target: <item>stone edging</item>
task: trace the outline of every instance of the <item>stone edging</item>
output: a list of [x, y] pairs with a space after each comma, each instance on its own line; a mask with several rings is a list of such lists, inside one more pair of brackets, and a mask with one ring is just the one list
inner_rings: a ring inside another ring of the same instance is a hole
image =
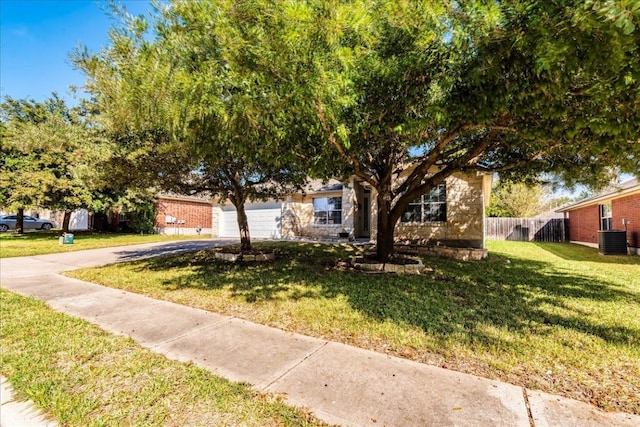
[[401, 253], [417, 254], [447, 258], [465, 261], [478, 261], [486, 258], [488, 253], [487, 249], [471, 248], [460, 248], [440, 246], [418, 247], [396, 245], [395, 248]]
[[354, 268], [363, 271], [375, 273], [385, 273], [408, 274], [419, 275], [424, 270], [424, 266], [421, 260], [416, 258], [410, 258], [418, 263], [412, 264], [377, 263], [365, 262], [362, 257], [353, 257], [351, 263]]
[[275, 253], [266, 253], [254, 255], [250, 254], [234, 253], [215, 252], [215, 258], [230, 262], [244, 261], [267, 262], [275, 260]]

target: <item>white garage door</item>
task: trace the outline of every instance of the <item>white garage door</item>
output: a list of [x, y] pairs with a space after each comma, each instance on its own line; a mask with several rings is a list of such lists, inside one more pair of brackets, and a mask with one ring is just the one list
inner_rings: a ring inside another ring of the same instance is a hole
[[[258, 205], [256, 206], [250, 205], [245, 209], [248, 220], [250, 235], [253, 238], [281, 238], [281, 208], [275, 204], [270, 204], [265, 206]], [[220, 232], [220, 237], [235, 237], [239, 238], [239, 231], [237, 221], [237, 215], [236, 210], [232, 207], [230, 208], [224, 207], [221, 217]]]

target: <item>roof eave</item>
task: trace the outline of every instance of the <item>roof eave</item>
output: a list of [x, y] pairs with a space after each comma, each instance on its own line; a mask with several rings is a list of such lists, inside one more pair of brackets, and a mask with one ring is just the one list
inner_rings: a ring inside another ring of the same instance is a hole
[[584, 207], [593, 205], [606, 203], [616, 199], [636, 194], [640, 194], [640, 185], [613, 192], [604, 194], [583, 200], [556, 210], [556, 212], [561, 213], [567, 212]]

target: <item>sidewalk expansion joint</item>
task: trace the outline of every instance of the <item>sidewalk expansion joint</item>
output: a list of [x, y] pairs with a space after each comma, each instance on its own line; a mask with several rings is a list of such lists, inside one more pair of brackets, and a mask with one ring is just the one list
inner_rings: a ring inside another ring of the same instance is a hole
[[522, 387], [522, 390], [525, 406], [527, 410], [528, 418], [529, 419], [530, 427], [536, 427], [534, 419], [532, 413], [530, 404], [526, 387]]
[[194, 328], [187, 331], [181, 334], [159, 343], [148, 348], [155, 349], [166, 344], [174, 342], [183, 338], [198, 331], [204, 330], [204, 329], [216, 327], [224, 323], [229, 322], [237, 317], [232, 316], [220, 320], [216, 322], [212, 323], [208, 323]]
[[320, 345], [312, 350], [307, 354], [299, 361], [269, 383], [263, 387], [262, 391], [268, 391], [270, 387], [287, 375], [314, 355], [326, 346], [329, 342], [324, 340]]

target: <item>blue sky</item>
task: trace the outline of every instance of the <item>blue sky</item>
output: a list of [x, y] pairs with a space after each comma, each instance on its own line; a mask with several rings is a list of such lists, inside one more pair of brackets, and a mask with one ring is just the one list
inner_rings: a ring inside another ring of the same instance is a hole
[[[69, 54], [81, 43], [92, 51], [96, 52], [106, 45], [108, 31], [114, 21], [105, 13], [107, 2], [98, 0], [0, 0], [0, 95], [19, 99], [26, 98], [42, 101], [54, 91], [71, 102], [70, 85], [81, 87], [86, 79], [81, 71], [74, 69], [69, 59]], [[129, 12], [136, 15], [145, 13], [150, 7], [148, 0], [129, 0], [119, 2], [125, 5]]]

